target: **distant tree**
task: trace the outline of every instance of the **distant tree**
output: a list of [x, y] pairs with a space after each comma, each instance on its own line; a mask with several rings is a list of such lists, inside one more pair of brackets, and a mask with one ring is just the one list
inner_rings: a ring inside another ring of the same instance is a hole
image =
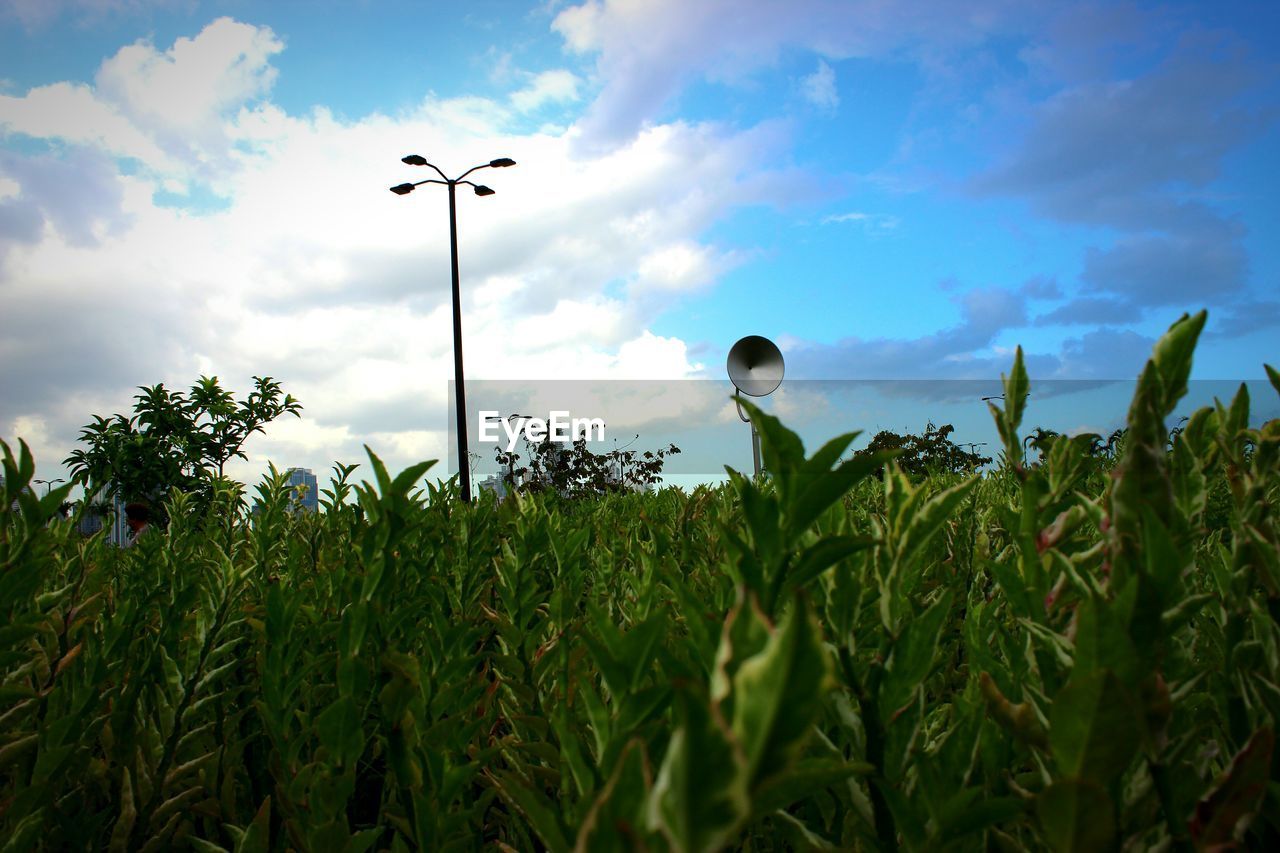
[[551, 489], [566, 497], [577, 498], [643, 489], [658, 483], [667, 457], [682, 452], [673, 444], [659, 450], [642, 452], [629, 450], [598, 453], [589, 450], [585, 438], [569, 444], [555, 442], [548, 437], [537, 443], [525, 441], [527, 456], [523, 465], [521, 454], [496, 449], [495, 458], [502, 471], [503, 480], [508, 491], [537, 491]]
[[1091, 444], [1091, 451], [1096, 455], [1113, 461], [1119, 458], [1123, 450], [1123, 446], [1127, 433], [1127, 428], [1118, 428], [1109, 435], [1104, 443], [1099, 435], [1098, 441]]
[[106, 418], [97, 415], [82, 429], [79, 439], [86, 447], [74, 450], [63, 464], [69, 465], [73, 478], [86, 487], [87, 494], [109, 501], [117, 497], [127, 502], [145, 502], [157, 507], [174, 489], [207, 499], [213, 495], [217, 482], [224, 479], [225, 464], [234, 457], [247, 458], [242, 450], [245, 440], [284, 413], [300, 416], [301, 404], [290, 395], [283, 394], [280, 384], [269, 377], [254, 377], [255, 387], [246, 399], [237, 402], [231, 392], [220, 387], [217, 377], [203, 377], [186, 393], [169, 391], [161, 384], [140, 387], [132, 417], [119, 414]]
[[[912, 476], [924, 476], [930, 473], [964, 473], [991, 462], [991, 458], [964, 450], [949, 439], [955, 428], [948, 423], [937, 427], [930, 421], [922, 435], [901, 435], [884, 429], [873, 437], [867, 447], [855, 452], [855, 456], [872, 454], [886, 450], [901, 450], [894, 462], [906, 473]], [[877, 468], [877, 477], [884, 471]]]
[[1060, 433], [1053, 430], [1036, 427], [1023, 441], [1024, 449], [1033, 449], [1037, 451], [1041, 462], [1047, 459], [1055, 441], [1060, 437]]

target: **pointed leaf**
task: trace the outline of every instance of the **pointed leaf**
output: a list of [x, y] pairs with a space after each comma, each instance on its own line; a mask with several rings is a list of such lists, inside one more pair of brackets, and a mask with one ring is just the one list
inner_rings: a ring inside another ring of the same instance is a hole
[[1103, 788], [1094, 783], [1075, 780], [1062, 780], [1049, 785], [1036, 799], [1036, 810], [1047, 841], [1054, 850], [1063, 853], [1094, 853], [1112, 848], [1116, 830], [1114, 809], [1110, 798]]
[[1105, 786], [1126, 769], [1141, 744], [1142, 729], [1136, 703], [1111, 670], [1102, 670], [1084, 674], [1076, 673], [1055, 699], [1050, 714], [1049, 743], [1056, 763], [1064, 775], [1096, 782]]
[[804, 597], [795, 597], [787, 621], [772, 637], [760, 653], [743, 663], [733, 680], [734, 703], [732, 729], [744, 750], [749, 778], [755, 780], [767, 778], [787, 768], [806, 737], [820, 709], [821, 700], [831, 680], [830, 663], [818, 628]]

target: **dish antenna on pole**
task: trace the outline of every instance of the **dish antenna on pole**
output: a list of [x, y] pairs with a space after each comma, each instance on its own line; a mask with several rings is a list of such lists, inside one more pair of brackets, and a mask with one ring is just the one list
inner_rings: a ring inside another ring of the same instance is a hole
[[[781, 352], [773, 342], [761, 336], [751, 335], [738, 340], [729, 352], [726, 366], [729, 377], [737, 390], [735, 394], [735, 405], [740, 394], [754, 397], [764, 397], [775, 391], [782, 381], [784, 374], [784, 362]], [[755, 425], [751, 424], [753, 459], [755, 476], [759, 477], [762, 473], [760, 441]], [[752, 423], [737, 405], [739, 417], [744, 423]]]

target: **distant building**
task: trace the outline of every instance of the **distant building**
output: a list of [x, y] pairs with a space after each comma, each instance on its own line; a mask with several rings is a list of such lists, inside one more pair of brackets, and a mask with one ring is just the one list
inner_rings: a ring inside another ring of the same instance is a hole
[[81, 516], [77, 531], [86, 536], [91, 536], [106, 528], [105, 538], [111, 544], [122, 545], [130, 538], [124, 510], [125, 503], [119, 494], [110, 500], [105, 496], [109, 486], [104, 486], [91, 495], [86, 491], [82, 505], [85, 509]]
[[297, 501], [305, 511], [314, 512], [318, 511], [319, 505], [318, 480], [310, 469], [294, 467], [288, 470], [289, 479], [288, 483], [293, 488]]
[[487, 490], [494, 493], [499, 501], [503, 500], [506, 496], [507, 492], [505, 483], [503, 477], [496, 475], [492, 475], [479, 481], [478, 486], [480, 490]]
[[[19, 506], [17, 499], [15, 498], [11, 505], [10, 510], [13, 512], [18, 512]], [[29, 486], [25, 486], [20, 490], [22, 494], [30, 494], [32, 490]], [[2, 474], [0, 477], [0, 490], [4, 488], [5, 479]]]

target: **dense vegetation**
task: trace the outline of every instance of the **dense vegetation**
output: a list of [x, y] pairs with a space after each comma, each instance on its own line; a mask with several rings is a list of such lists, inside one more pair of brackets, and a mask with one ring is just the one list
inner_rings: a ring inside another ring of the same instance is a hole
[[19, 494], [34, 468], [25, 447], [6, 457], [0, 532], [0, 836], [10, 849], [462, 850], [1103, 849], [1280, 849], [1280, 754], [1273, 743], [1280, 710], [1280, 421], [1250, 430], [1248, 393], [1192, 416], [1168, 446], [1165, 420], [1184, 391], [1202, 315], [1181, 319], [1159, 343], [1137, 386], [1122, 447], [1114, 460], [1091, 453], [1090, 438], [1053, 440], [1038, 464], [1025, 462], [1020, 434], [1028, 384], [1019, 353], [994, 416], [1004, 442], [1000, 469], [984, 476], [934, 474], [914, 482], [879, 454], [844, 457], [853, 437], [838, 438], [807, 457], [796, 435], [755, 409], [771, 481], [571, 502], [538, 494], [465, 506], [447, 492], [419, 491], [427, 463], [392, 478], [370, 452], [370, 482], [352, 485], [352, 467], [339, 466], [319, 514], [296, 514], [281, 476], [257, 487], [263, 511], [249, 517], [242, 497], [225, 484], [202, 514], [175, 497], [168, 531], [150, 531], [129, 551], [79, 537], [55, 513], [66, 492]]
[[201, 377], [187, 393], [170, 391], [161, 384], [139, 387], [132, 415], [96, 416], [81, 431], [80, 440], [84, 446], [73, 451], [65, 461], [75, 480], [84, 484], [91, 503], [96, 502], [100, 511], [117, 498], [126, 503], [139, 502], [149, 506], [159, 523], [168, 522], [161, 501], [175, 489], [193, 497], [197, 511], [204, 512], [224, 479], [225, 463], [236, 457], [248, 459], [242, 448], [247, 439], [286, 412], [299, 417], [302, 405], [270, 377], [254, 377], [254, 390], [238, 403], [233, 393], [221, 387], [216, 377]]

